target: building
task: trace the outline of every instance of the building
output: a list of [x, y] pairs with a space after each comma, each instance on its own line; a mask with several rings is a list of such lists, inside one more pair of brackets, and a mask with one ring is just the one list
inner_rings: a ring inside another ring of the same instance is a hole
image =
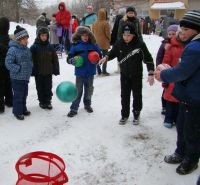
[[[175, 19], [181, 19], [187, 10], [189, 6], [188, 1], [191, 1], [189, 0], [150, 0], [150, 17], [154, 19], [157, 19], [161, 17], [171, 16], [172, 17]], [[198, 2], [200, 1], [198, 0], [197, 0]]]
[[200, 0], [188, 0], [188, 9], [192, 10], [196, 9], [200, 10]]

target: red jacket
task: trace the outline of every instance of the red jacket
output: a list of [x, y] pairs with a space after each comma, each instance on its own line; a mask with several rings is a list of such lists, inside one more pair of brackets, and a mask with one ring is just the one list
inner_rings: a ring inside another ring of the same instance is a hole
[[[164, 57], [162, 63], [170, 65], [172, 67], [176, 66], [179, 62], [179, 60], [182, 54], [183, 48], [184, 50], [184, 45], [179, 42], [176, 38], [172, 38], [171, 41], [170, 46], [166, 49]], [[172, 102], [178, 102], [178, 100], [171, 95], [172, 91], [174, 87], [174, 83], [170, 83], [168, 87], [165, 88], [164, 95], [164, 99], [165, 99]]]
[[[60, 2], [58, 8], [59, 8], [59, 12], [56, 14], [56, 23], [57, 25], [61, 24], [63, 29], [66, 29], [70, 27], [71, 15], [71, 13], [67, 10], [64, 2]], [[63, 10], [60, 10], [61, 5], [63, 8]]]
[[72, 23], [72, 33], [75, 33], [77, 26], [78, 28], [78, 24], [79, 24], [77, 19], [74, 19]]

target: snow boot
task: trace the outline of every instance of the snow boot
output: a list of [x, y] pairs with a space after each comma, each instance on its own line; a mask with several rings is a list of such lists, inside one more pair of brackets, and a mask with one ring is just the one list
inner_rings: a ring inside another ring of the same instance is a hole
[[164, 127], [168, 128], [172, 128], [173, 127], [173, 123], [172, 123], [165, 122], [163, 123]]
[[185, 159], [184, 159], [178, 167], [177, 166], [176, 172], [181, 175], [184, 175], [189, 174], [194, 171], [194, 170], [198, 168], [198, 164], [194, 162], [189, 161], [191, 160]]
[[127, 117], [122, 117], [119, 121], [119, 125], [125, 125], [128, 119]]
[[133, 123], [133, 125], [138, 125], [139, 123], [140, 111], [133, 111], [134, 118]]
[[92, 113], [93, 111], [92, 107], [90, 106], [85, 106], [85, 110], [89, 113]]
[[69, 117], [73, 117], [78, 114], [77, 113], [76, 111], [72, 111], [72, 110], [66, 115]]
[[46, 104], [42, 103], [39, 103], [39, 105], [42, 109], [46, 109]]
[[178, 164], [182, 162], [183, 160], [183, 156], [180, 155], [176, 153], [174, 153], [170, 155], [166, 155], [164, 158], [164, 160], [166, 163], [173, 164]]
[[29, 116], [31, 113], [31, 112], [27, 110], [23, 112], [24, 117], [25, 116]]
[[15, 117], [19, 120], [24, 120], [24, 115], [22, 114], [18, 114], [20, 115], [15, 115]]
[[51, 110], [53, 108], [51, 103], [47, 103], [46, 105], [46, 109]]

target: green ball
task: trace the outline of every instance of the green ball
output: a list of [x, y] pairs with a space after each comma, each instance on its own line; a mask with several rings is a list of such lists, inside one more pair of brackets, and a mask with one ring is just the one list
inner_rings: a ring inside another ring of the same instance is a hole
[[68, 81], [63, 81], [65, 82], [61, 82], [57, 87], [56, 90], [56, 94], [59, 100], [66, 103], [69, 102], [71, 102], [76, 99], [78, 92], [76, 87], [73, 83]]
[[77, 57], [74, 57], [75, 61], [75, 67], [81, 67], [82, 66], [84, 62], [83, 57], [79, 56], [75, 56]]

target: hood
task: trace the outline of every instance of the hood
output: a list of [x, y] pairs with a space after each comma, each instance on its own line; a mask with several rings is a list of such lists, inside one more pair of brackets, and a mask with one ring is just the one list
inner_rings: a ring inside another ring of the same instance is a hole
[[90, 30], [89, 28], [83, 26], [79, 26], [76, 31], [73, 35], [72, 40], [73, 43], [76, 43], [81, 40], [81, 35], [84, 34], [88, 34], [89, 35], [89, 39], [91, 43], [96, 44], [96, 40], [94, 36]]
[[23, 49], [27, 48], [27, 47], [20, 44], [16, 41], [15, 40], [11, 40], [9, 43], [9, 47], [11, 48], [12, 47]]
[[105, 9], [100, 9], [98, 12], [98, 20], [106, 20], [106, 13]]
[[63, 7], [63, 11], [66, 11], [66, 6], [64, 2], [60, 2], [62, 3], [59, 3], [58, 7], [59, 11], [61, 6]]
[[40, 15], [37, 20], [45, 21], [45, 16], [44, 15]]
[[8, 33], [10, 26], [8, 18], [4, 17], [1, 17], [0, 20], [0, 35], [8, 35]]

